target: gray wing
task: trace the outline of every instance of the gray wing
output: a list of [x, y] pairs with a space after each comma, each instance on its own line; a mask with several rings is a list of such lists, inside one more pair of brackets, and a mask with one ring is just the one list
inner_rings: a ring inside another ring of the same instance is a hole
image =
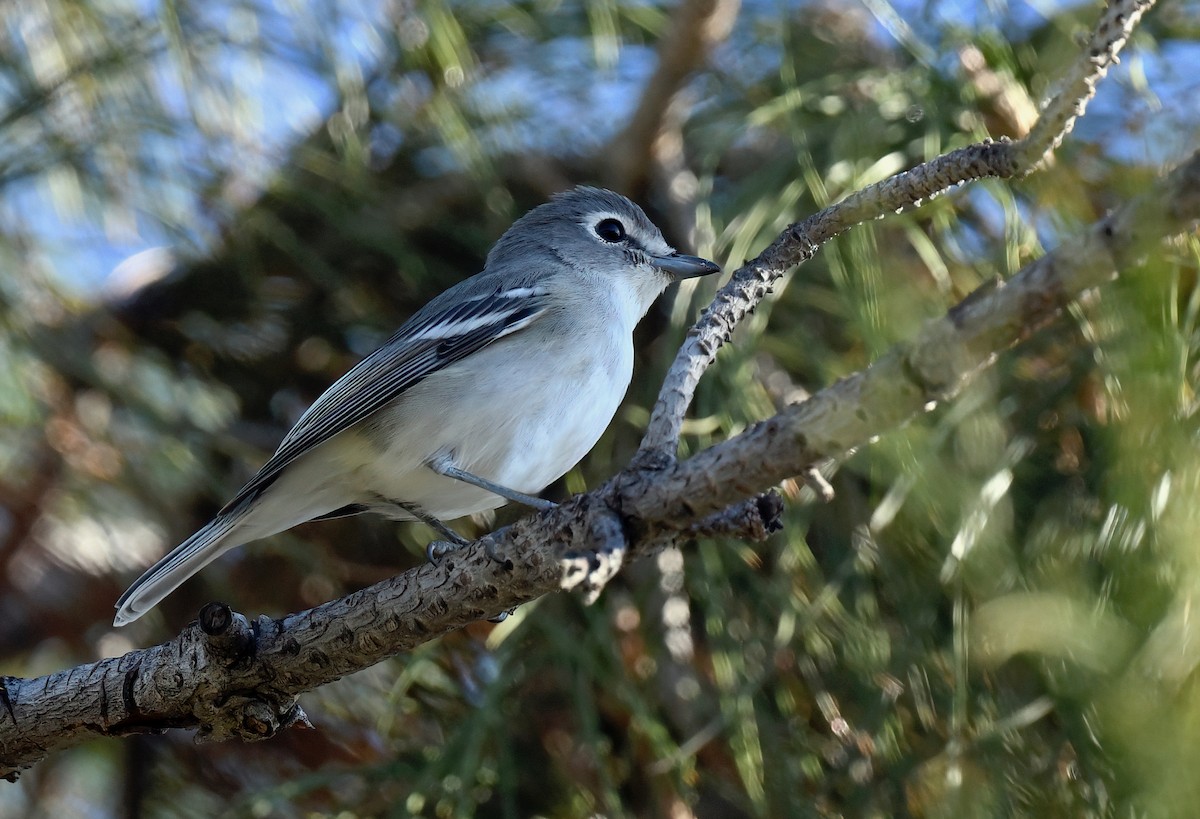
[[440, 297], [412, 317], [388, 342], [358, 363], [315, 401], [281, 442], [279, 449], [223, 509], [223, 514], [256, 497], [297, 457], [366, 418], [428, 376], [503, 337], [529, 326], [550, 309], [546, 289], [536, 286], [498, 289], [444, 306]]

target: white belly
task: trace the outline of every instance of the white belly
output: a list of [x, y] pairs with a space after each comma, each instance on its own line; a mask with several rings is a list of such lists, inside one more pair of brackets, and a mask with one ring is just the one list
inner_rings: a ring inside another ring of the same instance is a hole
[[[632, 337], [614, 337], [616, 343], [599, 345], [606, 353], [589, 350], [570, 368], [563, 368], [563, 350], [546, 347], [528, 350], [515, 367], [506, 339], [474, 355], [470, 366], [454, 365], [416, 386], [396, 407], [385, 409], [378, 420], [351, 434], [376, 453], [384, 449], [384, 457], [367, 458], [353, 472], [352, 482], [362, 491], [415, 504], [433, 516], [448, 520], [503, 505], [506, 501], [491, 492], [436, 474], [425, 464], [444, 453], [456, 467], [519, 492], [536, 493], [575, 466], [595, 444], [611, 421], [628, 386], [632, 371]], [[414, 405], [441, 407], [439, 412], [413, 411]], [[505, 362], [503, 373], [495, 366], [500, 359]]]

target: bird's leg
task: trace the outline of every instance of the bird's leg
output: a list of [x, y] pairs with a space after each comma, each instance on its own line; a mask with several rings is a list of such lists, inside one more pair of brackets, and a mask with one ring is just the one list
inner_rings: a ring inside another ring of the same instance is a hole
[[456, 532], [439, 519], [431, 515], [419, 506], [415, 504], [399, 501], [392, 501], [392, 503], [417, 520], [433, 528], [443, 536], [458, 546], [463, 546], [472, 542]]
[[448, 454], [440, 454], [429, 461], [427, 465], [438, 474], [473, 485], [495, 494], [507, 500], [521, 504], [539, 511], [544, 511], [555, 508], [557, 504], [544, 499], [508, 488], [465, 471], [453, 465]]
[[446, 525], [443, 521], [428, 513], [416, 504], [397, 501], [391, 502], [417, 520], [433, 528], [445, 538], [431, 541], [427, 546], [426, 551], [427, 560], [436, 566], [445, 555], [464, 546], [469, 545], [470, 541]]

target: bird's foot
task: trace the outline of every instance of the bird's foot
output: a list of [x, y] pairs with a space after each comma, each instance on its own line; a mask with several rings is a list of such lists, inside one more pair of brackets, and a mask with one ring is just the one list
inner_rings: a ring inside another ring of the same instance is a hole
[[[473, 542], [457, 535], [453, 540], [434, 540], [427, 545], [426, 554], [428, 562], [436, 566], [448, 555], [460, 550]], [[507, 568], [512, 568], [509, 559], [498, 553], [495, 548], [494, 539], [489, 536], [484, 542], [485, 555], [493, 562]]]
[[452, 542], [445, 540], [433, 540], [427, 546], [426, 551], [426, 555], [428, 562], [436, 566], [449, 554], [462, 548], [462, 544]]

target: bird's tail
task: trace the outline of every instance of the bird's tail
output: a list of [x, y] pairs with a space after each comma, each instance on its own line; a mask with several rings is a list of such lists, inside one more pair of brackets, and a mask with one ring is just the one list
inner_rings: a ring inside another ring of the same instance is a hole
[[226, 551], [242, 543], [243, 539], [230, 537], [244, 519], [245, 506], [219, 515], [153, 565], [129, 587], [116, 603], [117, 612], [114, 621], [114, 626], [123, 626], [139, 618], [189, 578]]

